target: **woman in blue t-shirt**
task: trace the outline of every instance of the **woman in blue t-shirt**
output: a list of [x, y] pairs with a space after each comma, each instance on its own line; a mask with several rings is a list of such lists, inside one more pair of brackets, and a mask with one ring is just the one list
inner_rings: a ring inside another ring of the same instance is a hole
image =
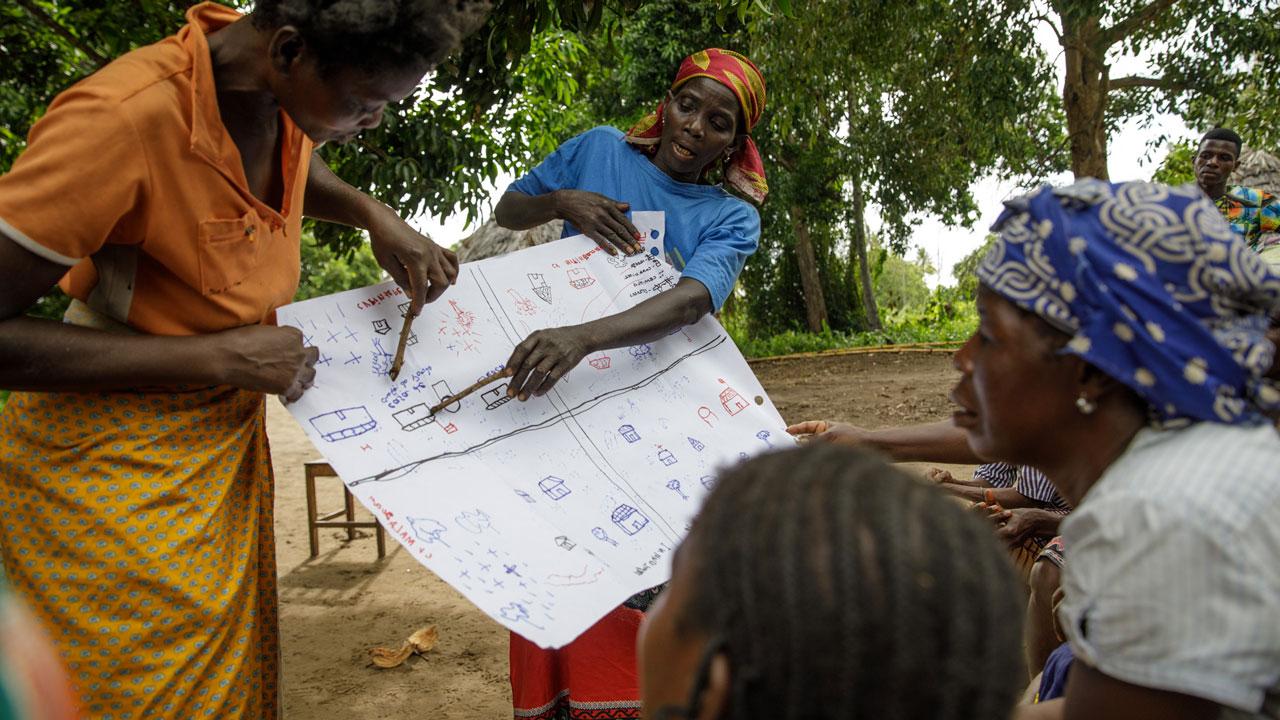
[[[497, 222], [508, 229], [527, 229], [559, 218], [565, 221], [564, 235], [586, 234], [609, 254], [641, 252], [640, 235], [628, 218], [628, 211], [665, 211], [665, 251], [682, 277], [675, 286], [625, 311], [587, 323], [535, 331], [516, 347], [505, 366], [513, 373], [508, 392], [521, 400], [544, 394], [591, 352], [655, 341], [697, 321], [723, 304], [759, 240], [760, 220], [754, 205], [707, 181], [708, 171], [723, 167], [725, 183], [757, 204], [768, 194], [760, 155], [749, 135], [765, 107], [765, 85], [759, 70], [745, 57], [729, 51], [708, 48], [685, 59], [664, 101], [626, 135], [611, 127], [597, 127], [567, 141], [532, 172], [512, 184], [495, 209]], [[570, 645], [558, 651], [543, 650], [513, 633], [511, 643], [511, 678], [517, 717], [576, 717], [589, 710], [592, 717], [639, 718], [640, 706], [635, 660], [635, 635], [650, 593], [643, 593], [608, 615]]]
[[626, 135], [611, 127], [597, 127], [569, 140], [530, 173], [512, 184], [495, 209], [497, 222], [508, 229], [526, 229], [557, 219], [565, 220], [565, 236], [584, 233], [611, 254], [640, 252], [639, 234], [626, 215], [627, 211], [660, 210], [666, 213], [666, 252], [683, 276], [674, 288], [623, 312], [593, 322], [537, 331], [517, 346], [506, 365], [514, 374], [509, 393], [522, 399], [543, 394], [591, 352], [652, 341], [693, 323], [724, 304], [747, 258], [756, 250], [760, 231], [759, 214], [751, 204], [704, 180], [710, 170], [724, 164], [726, 184], [758, 203], [767, 192], [760, 156], [748, 134], [760, 117], [765, 101], [763, 78], [749, 60], [735, 53], [715, 49], [698, 52], [686, 60], [664, 102]]

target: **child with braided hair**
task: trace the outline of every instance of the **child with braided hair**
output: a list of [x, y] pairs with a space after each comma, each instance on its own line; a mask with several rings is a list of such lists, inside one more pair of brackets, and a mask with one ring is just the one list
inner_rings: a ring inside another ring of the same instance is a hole
[[[725, 472], [675, 556], [671, 584], [650, 610], [640, 630], [639, 655], [644, 717], [656, 720], [734, 720], [742, 718], [1003, 718], [1009, 715], [1020, 689], [1020, 629], [1009, 621], [1026, 601], [1007, 557], [984, 524], [933, 486], [900, 472], [870, 453], [825, 444], [762, 456]], [[949, 547], [972, 548], [963, 561]]]

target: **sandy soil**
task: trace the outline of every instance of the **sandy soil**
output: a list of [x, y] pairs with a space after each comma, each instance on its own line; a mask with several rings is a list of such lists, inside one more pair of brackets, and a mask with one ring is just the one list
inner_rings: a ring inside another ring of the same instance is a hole
[[[309, 558], [302, 463], [320, 458], [302, 431], [278, 403], [269, 404], [268, 422], [277, 481], [276, 518], [282, 635], [284, 715], [287, 720], [347, 720], [351, 718], [430, 718], [441, 720], [511, 717], [507, 667], [507, 633], [387, 538], [388, 557], [378, 562], [372, 531], [359, 530], [355, 541], [348, 541], [344, 530], [321, 531], [319, 557]], [[887, 353], [757, 362], [753, 367], [786, 420], [837, 419], [875, 428], [945, 419], [951, 411], [946, 395], [956, 377], [948, 354]], [[436, 623], [441, 637], [437, 649], [394, 670], [378, 670], [368, 663], [367, 649], [376, 645], [399, 646], [414, 630]], [[321, 512], [341, 507], [341, 484], [334, 478], [317, 481]], [[362, 509], [357, 509], [359, 519], [371, 517]]]

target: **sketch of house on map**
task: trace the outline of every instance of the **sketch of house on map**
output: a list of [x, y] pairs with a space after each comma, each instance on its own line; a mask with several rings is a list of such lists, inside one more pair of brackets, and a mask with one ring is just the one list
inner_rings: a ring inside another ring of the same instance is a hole
[[646, 346], [594, 354], [570, 372], [547, 395], [523, 401], [507, 399], [505, 387], [497, 384], [432, 414], [429, 409], [460, 389], [499, 371], [515, 346], [535, 330], [593, 320], [620, 312], [669, 287], [677, 274], [663, 261], [664, 215], [637, 211], [631, 218], [645, 238], [646, 252], [619, 262], [582, 235], [462, 266], [457, 284], [413, 321], [415, 337], [396, 382], [383, 370], [385, 327], [399, 328], [407, 296], [391, 282], [281, 307], [278, 321], [303, 329], [330, 363], [318, 365], [315, 386], [288, 408], [354, 494], [414, 557], [460, 591], [493, 619], [545, 648], [565, 645], [632, 594], [668, 580], [670, 552], [678, 545], [719, 469], [785, 441], [785, 425], [729, 337], [712, 317]]

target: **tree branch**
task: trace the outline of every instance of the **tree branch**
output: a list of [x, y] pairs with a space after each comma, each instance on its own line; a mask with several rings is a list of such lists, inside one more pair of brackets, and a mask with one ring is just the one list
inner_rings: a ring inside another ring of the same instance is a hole
[[1102, 44], [1100, 50], [1104, 51], [1132, 34], [1144, 25], [1150, 24], [1177, 2], [1177, 0], [1152, 0], [1151, 2], [1135, 11], [1130, 15], [1118, 21], [1108, 28], [1102, 30], [1099, 34]]
[[379, 147], [370, 143], [367, 140], [361, 139], [358, 142], [358, 146], [362, 149], [377, 155], [382, 161], [388, 161], [392, 159], [386, 152]]
[[1033, 185], [1043, 181], [1050, 171], [1054, 169], [1051, 164], [1054, 156], [1060, 153], [1067, 152], [1070, 145], [1070, 136], [1063, 136], [1057, 146], [1053, 151], [1040, 154], [1039, 160], [1031, 170], [1030, 174]]
[[1178, 90], [1188, 89], [1187, 85], [1162, 78], [1150, 78], [1139, 76], [1127, 76], [1109, 80], [1109, 89], [1113, 90], [1135, 88], [1148, 88]]
[[90, 59], [95, 65], [95, 69], [99, 69], [108, 63], [109, 59], [105, 57], [85, 44], [70, 31], [29, 0], [17, 0], [17, 4], [25, 10], [33, 19], [42, 24], [67, 41], [74, 47]]
[[1059, 27], [1049, 15], [1042, 12], [1032, 16], [1031, 19], [1041, 21], [1048, 25], [1058, 40], [1060, 45], [1065, 45], [1065, 42], [1062, 30]]

